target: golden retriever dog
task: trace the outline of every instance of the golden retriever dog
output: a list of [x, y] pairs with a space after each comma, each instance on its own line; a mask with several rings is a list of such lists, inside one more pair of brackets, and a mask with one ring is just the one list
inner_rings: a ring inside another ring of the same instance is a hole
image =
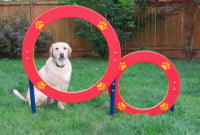
[[[71, 63], [69, 60], [69, 57], [71, 57], [72, 50], [70, 46], [66, 43], [62, 42], [58, 42], [53, 44], [52, 45], [50, 48], [50, 56], [46, 62], [46, 63], [39, 71], [39, 75], [50, 85], [54, 87], [59, 90], [66, 91], [67, 91], [69, 84], [72, 70]], [[38, 90], [35, 86], [34, 88], [35, 100], [36, 106], [39, 106], [47, 104], [51, 104], [55, 101], [52, 99], [51, 99]], [[29, 103], [30, 106], [30, 92], [28, 88], [26, 99], [23, 95], [21, 95], [19, 91], [14, 89], [13, 92], [13, 93], [21, 99]], [[64, 109], [64, 103], [62, 102], [58, 102], [58, 107], [62, 109]]]

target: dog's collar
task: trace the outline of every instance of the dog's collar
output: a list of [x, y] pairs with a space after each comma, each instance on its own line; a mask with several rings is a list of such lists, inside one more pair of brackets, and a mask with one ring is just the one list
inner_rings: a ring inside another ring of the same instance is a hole
[[62, 68], [66, 65], [65, 64], [60, 66], [60, 65], [57, 64], [57, 62], [56, 62], [56, 66], [60, 68]]

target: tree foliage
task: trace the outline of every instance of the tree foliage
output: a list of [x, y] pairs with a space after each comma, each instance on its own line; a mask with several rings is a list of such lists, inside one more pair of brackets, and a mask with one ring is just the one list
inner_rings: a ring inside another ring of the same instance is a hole
[[[87, 7], [94, 10], [106, 18], [111, 24], [115, 30], [118, 35], [120, 41], [122, 45], [124, 44], [126, 40], [132, 39], [134, 36], [133, 32], [135, 31], [135, 23], [133, 19], [133, 1], [131, 0], [80, 0], [59, 0], [57, 1], [63, 2], [67, 4], [74, 5], [78, 5], [82, 6]], [[92, 43], [92, 48], [93, 54], [103, 57], [105, 57], [108, 55], [108, 51], [106, 42], [104, 38], [100, 32], [91, 24], [83, 20], [79, 19], [75, 19], [76, 24], [78, 24], [74, 31], [75, 35], [86, 40], [87, 41]]]

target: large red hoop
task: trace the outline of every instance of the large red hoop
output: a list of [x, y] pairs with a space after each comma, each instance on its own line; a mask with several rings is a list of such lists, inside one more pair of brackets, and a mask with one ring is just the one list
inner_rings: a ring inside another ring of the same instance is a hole
[[[118, 110], [125, 113], [132, 114], [147, 114], [152, 116], [155, 115], [161, 114], [169, 110], [175, 103], [178, 97], [180, 89], [180, 79], [178, 73], [178, 72], [173, 64], [165, 57], [157, 53], [148, 51], [141, 51], [133, 53], [127, 55], [121, 59], [119, 70], [117, 75], [116, 84], [116, 98], [115, 105]], [[119, 85], [120, 78], [122, 74], [126, 69], [132, 65], [141, 62], [146, 62], [154, 64], [161, 68], [165, 73], [168, 79], [168, 89], [167, 94], [163, 100], [158, 104], [152, 108], [142, 109], [137, 108], [133, 107], [126, 102], [122, 97], [120, 94]]]
[[[62, 6], [50, 10], [43, 14], [34, 21], [28, 30], [24, 39], [22, 51], [22, 59], [26, 73], [33, 84], [42, 92], [46, 95], [54, 99], [64, 102], [68, 102], [73, 103], [86, 101], [96, 97], [106, 90], [114, 79], [117, 73], [120, 61], [121, 53], [120, 48], [120, 44], [117, 36], [114, 30], [108, 21], [100, 15], [92, 10], [84, 7], [76, 6]], [[108, 66], [105, 73], [101, 79], [97, 83], [91, 87], [85, 90], [78, 92], [64, 92], [56, 89], [48, 85], [39, 75], [34, 62], [34, 48], [36, 40], [43, 29], [49, 24], [56, 20], [63, 18], [70, 18], [68, 17], [79, 18], [85, 20], [89, 22], [98, 28], [104, 36], [107, 42], [109, 51], [109, 59]]]

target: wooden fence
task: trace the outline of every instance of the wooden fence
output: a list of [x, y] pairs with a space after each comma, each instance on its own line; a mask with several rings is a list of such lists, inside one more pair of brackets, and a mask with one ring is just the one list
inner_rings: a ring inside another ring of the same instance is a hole
[[[186, 58], [191, 57], [189, 50], [192, 50], [192, 58], [200, 59], [200, 37], [199, 39], [200, 33], [200, 16], [197, 16], [197, 23], [193, 27], [195, 28], [194, 35], [194, 44], [191, 48], [187, 44], [188, 40], [189, 28], [190, 21], [192, 20], [197, 7], [191, 7], [187, 6], [189, 7], [180, 8], [172, 14], [164, 14], [164, 16], [160, 18], [157, 18], [157, 13], [164, 9], [169, 7], [165, 7], [161, 9], [155, 8], [151, 8], [146, 12], [145, 12], [140, 16], [138, 18], [142, 16], [150, 15], [154, 17], [154, 21], [147, 21], [145, 27], [138, 27], [138, 33], [136, 33], [137, 39], [131, 40], [126, 42], [124, 46], [122, 46], [122, 54], [124, 55], [138, 49], [141, 45], [146, 46], [157, 52], [162, 54], [169, 58], [175, 58], [182, 59]], [[48, 25], [45, 29], [47, 31], [51, 34], [53, 38], [53, 42], [61, 41], [68, 42], [72, 46], [73, 50], [73, 57], [82, 56], [91, 56], [91, 44], [74, 36], [73, 33], [74, 25], [69, 17], [64, 19], [60, 19]], [[0, 18], [3, 18], [9, 16], [15, 15], [15, 11], [26, 11], [28, 20], [32, 21], [40, 15], [50, 9], [55, 7], [62, 6], [62, 4], [60, 4], [55, 1], [49, 1], [47, 2], [38, 2], [34, 4], [27, 2], [22, 2], [0, 3]]]
[[[130, 51], [136, 48], [140, 45], [145, 45], [162, 54], [170, 58], [187, 58], [191, 57], [195, 59], [196, 58], [200, 58], [200, 15], [198, 15], [196, 20], [196, 24], [193, 24], [194, 16], [195, 13], [197, 9], [197, 6], [187, 6], [189, 7], [180, 8], [169, 14], [164, 14], [159, 18], [155, 18], [155, 21], [148, 22], [145, 24], [147, 24], [145, 28], [137, 33], [137, 38], [138, 39], [129, 41], [127, 47], [127, 51]], [[156, 16], [157, 13], [162, 12], [163, 8], [158, 9], [154, 8], [148, 10], [144, 15], [150, 13], [148, 12], [153, 12], [151, 14]], [[192, 32], [192, 28], [194, 28], [194, 37], [193, 46], [188, 43], [189, 40], [191, 40]], [[169, 7], [164, 7], [167, 8]]]

